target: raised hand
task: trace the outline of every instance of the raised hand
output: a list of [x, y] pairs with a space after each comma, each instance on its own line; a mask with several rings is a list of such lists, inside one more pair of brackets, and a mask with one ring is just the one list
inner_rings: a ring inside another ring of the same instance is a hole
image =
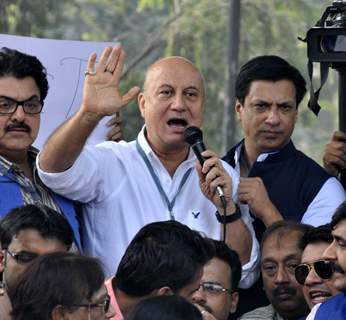
[[96, 64], [97, 55], [94, 52], [89, 58], [85, 74], [85, 78], [81, 111], [86, 113], [90, 113], [102, 117], [108, 115], [112, 115], [120, 110], [125, 105], [135, 98], [139, 91], [139, 87], [132, 87], [126, 94], [122, 95], [119, 92], [119, 83], [124, 65], [125, 53], [121, 46], [119, 45], [112, 48], [110, 47], [105, 48], [98, 63]]
[[330, 142], [326, 145], [323, 157], [323, 161], [324, 167], [329, 174], [336, 176], [339, 174], [340, 170], [346, 169], [346, 133], [340, 131], [336, 131], [333, 135]]
[[264, 222], [265, 225], [268, 226], [274, 222], [278, 220], [282, 220], [282, 216], [271, 201], [269, 197], [266, 189], [261, 178], [259, 177], [253, 177], [249, 178], [240, 178], [238, 189], [238, 197], [239, 201], [248, 205], [251, 212], [253, 214]]

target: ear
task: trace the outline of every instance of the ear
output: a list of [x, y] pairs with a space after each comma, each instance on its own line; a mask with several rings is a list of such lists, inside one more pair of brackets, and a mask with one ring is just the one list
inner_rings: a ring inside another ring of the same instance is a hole
[[166, 295], [173, 295], [173, 293], [170, 287], [166, 286], [164, 287], [160, 287], [162, 288], [158, 289], [157, 294], [157, 296]]
[[233, 292], [229, 297], [231, 300], [230, 309], [230, 313], [235, 313], [235, 311], [236, 311], [239, 299], [239, 295], [238, 292]]
[[64, 315], [65, 315], [64, 309], [62, 305], [58, 305], [54, 307], [51, 314], [51, 319], [54, 320], [59, 320], [64, 319]]
[[0, 273], [4, 272], [4, 271], [6, 264], [6, 250], [1, 250], [0, 253]]
[[140, 92], [137, 99], [138, 100], [138, 104], [141, 115], [144, 120], [145, 116], [145, 97], [143, 92]]
[[235, 106], [235, 112], [238, 120], [241, 121], [241, 114], [243, 107], [243, 106], [237, 98]]

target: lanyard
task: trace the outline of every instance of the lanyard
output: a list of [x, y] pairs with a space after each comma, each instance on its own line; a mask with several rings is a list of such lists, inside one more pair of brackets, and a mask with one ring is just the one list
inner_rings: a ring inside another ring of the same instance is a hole
[[136, 143], [136, 147], [140, 155], [144, 161], [149, 171], [151, 176], [154, 181], [159, 192], [161, 196], [165, 202], [169, 211], [170, 217], [171, 220], [175, 220], [173, 209], [175, 202], [176, 199], [178, 195], [182, 189], [190, 174], [192, 170], [192, 167], [191, 169], [187, 170], [182, 179], [178, 189], [175, 195], [172, 200], [173, 201], [169, 201], [169, 200], [161, 184], [161, 183], [152, 166], [144, 151], [140, 145], [137, 138]]

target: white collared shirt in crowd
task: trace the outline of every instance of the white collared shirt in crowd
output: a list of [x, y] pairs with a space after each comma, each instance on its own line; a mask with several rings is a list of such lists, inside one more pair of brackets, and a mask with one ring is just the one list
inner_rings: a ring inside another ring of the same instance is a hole
[[[45, 173], [39, 166], [37, 161], [38, 172], [43, 182], [53, 190], [71, 199], [80, 201], [85, 204], [82, 222], [84, 238], [84, 246], [86, 254], [99, 257], [103, 263], [107, 277], [113, 276], [128, 244], [140, 228], [151, 222], [169, 220], [170, 216], [169, 211], [149, 172], [136, 147], [136, 140], [128, 143], [123, 141], [119, 143], [105, 142], [95, 146], [86, 146], [72, 167], [61, 173]], [[202, 193], [199, 186], [199, 179], [195, 168], [196, 158], [191, 151], [186, 161], [180, 164], [172, 178], [149, 146], [144, 134], [144, 126], [138, 136], [138, 141], [147, 156], [169, 199], [173, 198], [177, 191], [185, 172], [190, 168], [194, 168], [176, 199], [173, 211], [176, 220], [214, 239], [220, 239], [221, 233], [221, 226], [215, 216], [216, 207]], [[247, 288], [258, 278], [259, 248], [252, 225], [252, 221], [248, 212], [241, 215], [253, 238], [250, 261], [243, 266], [240, 287]], [[236, 199], [238, 180], [236, 173], [226, 162], [222, 163], [232, 178], [233, 188], [233, 199]]]

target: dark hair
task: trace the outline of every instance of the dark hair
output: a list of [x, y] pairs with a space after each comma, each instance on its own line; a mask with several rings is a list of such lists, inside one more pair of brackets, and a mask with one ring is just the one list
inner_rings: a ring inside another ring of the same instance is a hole
[[241, 264], [238, 253], [235, 251], [229, 248], [225, 243], [221, 241], [213, 240], [213, 242], [215, 246], [215, 257], [223, 261], [227, 264], [228, 264], [231, 270], [231, 282], [230, 284], [232, 291], [237, 291], [239, 283], [241, 276], [241, 271], [242, 269]]
[[146, 299], [140, 302], [133, 310], [130, 314], [127, 320], [202, 320], [202, 316], [198, 308], [183, 298], [179, 296], [173, 295], [163, 295]]
[[248, 93], [250, 86], [253, 81], [260, 80], [276, 81], [283, 80], [288, 80], [294, 83], [296, 94], [296, 102], [297, 108], [306, 93], [306, 83], [300, 72], [295, 67], [291, 65], [285, 60], [277, 56], [271, 55], [265, 55], [253, 58], [243, 65], [237, 77], [236, 82], [235, 94], [237, 99], [243, 104]]
[[49, 87], [47, 77], [47, 72], [40, 61], [34, 56], [29, 55], [3, 46], [0, 50], [0, 77], [11, 76], [20, 79], [27, 77], [31, 77], [35, 80], [36, 84], [40, 91], [40, 98], [42, 102], [43, 102], [47, 95]]
[[30, 204], [19, 207], [12, 210], [0, 220], [0, 241], [2, 249], [7, 249], [12, 241], [13, 237], [17, 235], [20, 231], [28, 229], [35, 229], [43, 238], [52, 239], [57, 239], [69, 248], [72, 244], [73, 240], [73, 232], [69, 224], [63, 215], [48, 207], [47, 206]]
[[331, 229], [335, 229], [333, 228], [342, 220], [346, 219], [346, 201], [344, 201], [344, 202], [340, 204], [338, 208], [336, 210], [332, 218], [332, 220], [330, 224], [331, 225]]
[[176, 221], [164, 221], [151, 223], [143, 227], [134, 237], [121, 260], [115, 276], [113, 279], [113, 287], [121, 290], [128, 295], [132, 296], [141, 297], [147, 295], [156, 289], [167, 286], [175, 293], [195, 280], [198, 269], [201, 269], [206, 262], [211, 259], [214, 253], [214, 247], [211, 241], [202, 237], [199, 233]]
[[302, 237], [299, 242], [299, 247], [302, 251], [303, 250], [310, 244], [312, 244], [322, 242], [330, 243], [333, 241], [333, 237], [331, 233], [331, 229], [330, 224], [325, 224], [327, 225], [322, 225], [317, 227], [313, 227], [312, 229], [307, 231]]
[[[262, 252], [263, 246], [268, 237], [272, 235], [272, 234], [279, 233], [280, 236], [286, 234], [293, 232], [297, 232], [301, 234], [300, 238], [301, 237], [307, 232], [313, 228], [311, 225], [303, 224], [295, 221], [287, 220], [281, 220], [274, 223], [267, 228], [263, 234], [260, 247], [261, 252]], [[297, 246], [298, 246], [300, 239], [301, 238], [297, 239]]]
[[28, 267], [21, 277], [17, 285], [11, 298], [13, 309], [11, 314], [13, 320], [44, 320], [51, 319], [51, 314], [55, 306], [61, 305], [69, 309], [73, 310], [74, 306], [85, 303], [85, 300], [90, 300], [93, 294], [97, 292], [102, 286], [104, 282], [104, 274], [100, 264], [97, 259], [72, 253], [62, 252], [56, 252], [42, 255], [37, 258]]

